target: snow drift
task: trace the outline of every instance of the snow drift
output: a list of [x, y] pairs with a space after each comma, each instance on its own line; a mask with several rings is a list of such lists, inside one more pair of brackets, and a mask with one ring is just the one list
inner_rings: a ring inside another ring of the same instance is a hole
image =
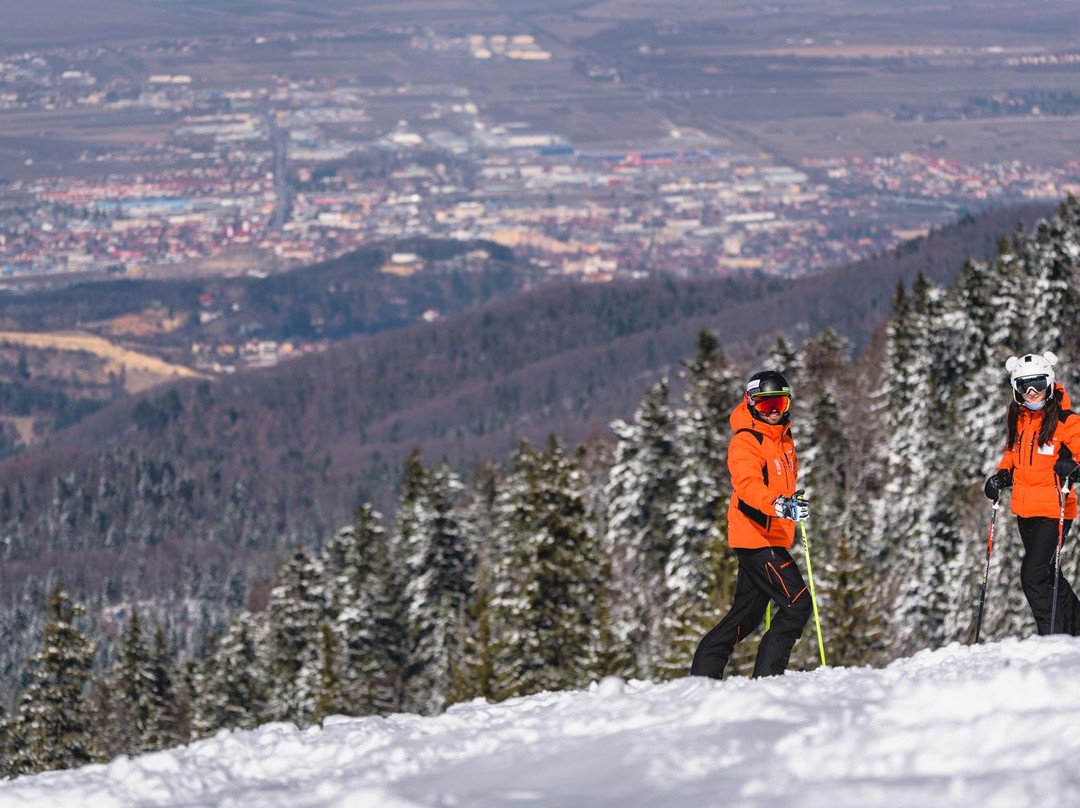
[[320, 730], [274, 724], [252, 731], [225, 731], [189, 746], [69, 771], [29, 776], [0, 785], [0, 806], [127, 808], [214, 806], [237, 808], [412, 808], [417, 805], [504, 808], [511, 806], [616, 806], [620, 808], [781, 805], [862, 808], [1067, 806], [1080, 804], [1080, 642], [1066, 636], [1007, 641], [973, 648], [954, 645], [899, 661], [884, 669], [826, 669], [765, 680], [732, 679], [721, 682], [688, 678], [662, 684], [608, 678], [583, 691], [546, 693], [493, 705], [479, 702], [458, 705], [438, 717], [330, 718]]

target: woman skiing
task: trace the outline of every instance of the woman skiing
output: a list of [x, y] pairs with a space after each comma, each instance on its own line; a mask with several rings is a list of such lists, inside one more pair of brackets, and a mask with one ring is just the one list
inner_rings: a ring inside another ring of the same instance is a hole
[[727, 512], [729, 541], [739, 561], [733, 604], [727, 615], [698, 644], [690, 674], [720, 679], [736, 642], [750, 635], [760, 625], [770, 600], [778, 604], [779, 610], [759, 644], [753, 677], [783, 674], [792, 649], [811, 613], [811, 598], [798, 568], [789, 551], [794, 539], [795, 521], [807, 519], [810, 507], [795, 489], [798, 469], [795, 447], [790, 432], [791, 389], [785, 377], [777, 371], [762, 371], [749, 377], [743, 399], [729, 417], [733, 432], [728, 451], [728, 465], [734, 492]]
[[[1047, 352], [1009, 358], [1005, 368], [1010, 374], [1012, 397], [1007, 413], [1007, 437], [1005, 450], [996, 472], [986, 480], [984, 490], [987, 497], [997, 502], [1003, 489], [1012, 485], [1011, 510], [1016, 517], [1025, 552], [1021, 567], [1022, 587], [1034, 617], [1039, 636], [1062, 631], [1072, 635], [1080, 634], [1080, 602], [1066, 579], [1059, 577], [1055, 625], [1051, 626], [1052, 601], [1055, 582], [1055, 557], [1059, 542], [1067, 533], [1078, 512], [1076, 495], [1070, 491], [1063, 503], [1063, 487], [1080, 480], [1080, 467], [1073, 458], [1080, 455], [1080, 416], [1070, 411], [1070, 399], [1063, 387], [1055, 382], [1056, 355]], [[1064, 523], [1059, 522], [1064, 508]]]

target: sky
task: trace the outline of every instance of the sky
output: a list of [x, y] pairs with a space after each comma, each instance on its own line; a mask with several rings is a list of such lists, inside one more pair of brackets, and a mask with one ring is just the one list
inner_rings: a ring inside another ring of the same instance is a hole
[[774, 806], [837, 808], [990, 808], [1080, 806], [1080, 639], [1058, 636], [925, 651], [884, 668], [827, 668], [761, 680], [685, 678], [661, 684], [606, 678], [584, 690], [540, 694], [499, 703], [468, 702], [435, 717], [329, 718], [322, 729], [273, 724], [249, 731], [225, 731], [189, 746], [67, 771], [30, 776], [0, 784], [0, 807], [69, 808], [194, 808], [399, 808], [468, 806], [472, 808], [584, 807], [654, 808]]

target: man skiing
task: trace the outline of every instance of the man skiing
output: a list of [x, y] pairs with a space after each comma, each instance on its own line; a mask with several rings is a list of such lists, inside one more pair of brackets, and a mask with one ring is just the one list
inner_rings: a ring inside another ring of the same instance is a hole
[[757, 677], [784, 674], [793, 646], [800, 636], [812, 610], [811, 595], [791, 554], [796, 522], [808, 518], [809, 505], [796, 488], [798, 466], [794, 443], [790, 433], [791, 388], [783, 374], [772, 369], [753, 374], [746, 383], [744, 398], [729, 417], [733, 432], [728, 451], [728, 466], [734, 491], [728, 510], [728, 540], [738, 559], [738, 571], [733, 603], [728, 613], [698, 644], [690, 674], [720, 679], [736, 643], [751, 634], [759, 625], [771, 600], [780, 608], [760, 642], [752, 676]]

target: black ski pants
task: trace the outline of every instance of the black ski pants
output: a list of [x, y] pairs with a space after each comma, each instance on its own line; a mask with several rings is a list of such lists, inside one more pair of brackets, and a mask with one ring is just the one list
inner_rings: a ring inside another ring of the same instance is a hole
[[775, 547], [756, 549], [736, 549], [738, 571], [733, 602], [728, 614], [700, 641], [692, 663], [690, 674], [720, 679], [736, 643], [756, 630], [761, 623], [770, 599], [780, 607], [772, 618], [770, 628], [763, 636], [758, 647], [753, 676], [758, 677], [784, 674], [793, 645], [799, 639], [812, 610], [811, 597], [795, 561], [786, 549]]
[[[1038, 634], [1063, 633], [1075, 636], [1080, 635], [1080, 601], [1064, 576], [1060, 577], [1055, 631], [1051, 631], [1050, 623], [1054, 581], [1054, 558], [1057, 549], [1058, 535], [1058, 519], [1047, 517], [1017, 517], [1019, 531], [1025, 550], [1020, 572], [1022, 587], [1036, 622]], [[1072, 520], [1065, 520], [1062, 535], [1067, 536]]]

